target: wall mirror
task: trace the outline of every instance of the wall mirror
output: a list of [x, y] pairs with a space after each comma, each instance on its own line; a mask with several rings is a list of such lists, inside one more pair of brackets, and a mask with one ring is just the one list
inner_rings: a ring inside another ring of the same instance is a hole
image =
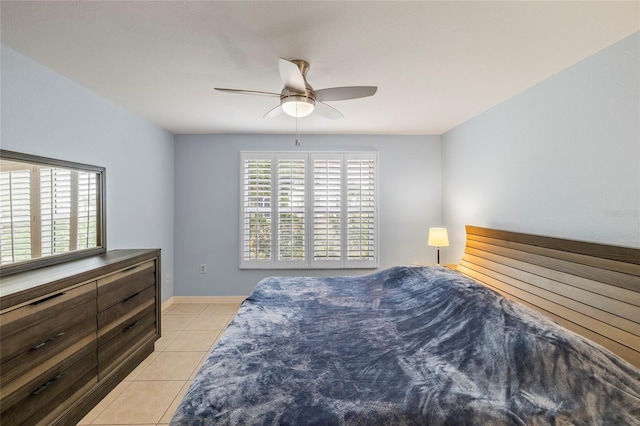
[[105, 229], [105, 168], [9, 151], [0, 149], [0, 275], [6, 275], [102, 253], [106, 250]]

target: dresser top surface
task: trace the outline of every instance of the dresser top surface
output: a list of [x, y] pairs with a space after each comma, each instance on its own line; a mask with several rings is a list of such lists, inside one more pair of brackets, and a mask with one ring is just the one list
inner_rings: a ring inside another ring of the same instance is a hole
[[55, 291], [66, 284], [72, 285], [81, 282], [93, 279], [98, 276], [110, 273], [121, 267], [154, 257], [159, 256], [160, 249], [123, 249], [109, 251], [103, 254], [60, 264], [45, 267], [0, 278], [0, 309], [13, 305], [26, 298], [37, 297], [49, 291]]

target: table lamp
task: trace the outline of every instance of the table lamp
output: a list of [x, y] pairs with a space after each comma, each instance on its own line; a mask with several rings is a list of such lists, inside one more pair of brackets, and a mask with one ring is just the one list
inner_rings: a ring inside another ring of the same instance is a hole
[[449, 246], [448, 236], [446, 228], [430, 228], [428, 236], [428, 245], [437, 247], [437, 265], [440, 265], [440, 247]]

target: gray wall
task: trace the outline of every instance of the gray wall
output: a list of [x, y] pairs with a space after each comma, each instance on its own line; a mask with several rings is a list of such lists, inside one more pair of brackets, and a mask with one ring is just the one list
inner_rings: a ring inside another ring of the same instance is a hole
[[106, 167], [107, 215], [107, 248], [161, 248], [163, 276], [162, 293], [164, 301], [173, 295], [173, 182], [174, 178], [173, 135], [64, 77], [10, 49], [3, 46], [1, 50], [1, 145], [3, 149]]
[[445, 222], [449, 229], [452, 245], [445, 253], [446, 262], [457, 262], [462, 254], [464, 243], [464, 225], [469, 224], [516, 231], [636, 247], [640, 247], [640, 69], [639, 65], [640, 33], [636, 33], [448, 132], [443, 135], [443, 205]]
[[[310, 151], [330, 150], [334, 151], [372, 149], [379, 151], [379, 213], [380, 217], [379, 228], [380, 268], [401, 264], [435, 263], [435, 250], [426, 245], [428, 227], [441, 226], [441, 153], [440, 138], [436, 136], [368, 136], [310, 135], [302, 137], [302, 146], [296, 149], [293, 135], [176, 135], [175, 152], [175, 296], [248, 295], [262, 277], [274, 275], [342, 275], [367, 273], [371, 270], [274, 271], [262, 270], [239, 270], [239, 152], [256, 150], [279, 151], [299, 150]], [[208, 274], [199, 274], [200, 263], [208, 264]]]

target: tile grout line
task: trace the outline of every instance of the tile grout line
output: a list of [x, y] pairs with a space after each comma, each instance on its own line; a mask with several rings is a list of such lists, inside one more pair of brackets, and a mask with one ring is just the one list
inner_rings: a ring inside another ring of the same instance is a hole
[[[181, 392], [184, 387], [188, 383], [188, 379], [187, 381], [185, 381], [180, 389], [176, 395], [166, 408], [161, 416], [159, 420], [161, 420], [167, 415], [168, 411], [172, 406], [174, 402], [178, 397], [183, 398], [179, 395], [181, 395]], [[171, 414], [171, 417], [173, 417], [173, 414]]]

